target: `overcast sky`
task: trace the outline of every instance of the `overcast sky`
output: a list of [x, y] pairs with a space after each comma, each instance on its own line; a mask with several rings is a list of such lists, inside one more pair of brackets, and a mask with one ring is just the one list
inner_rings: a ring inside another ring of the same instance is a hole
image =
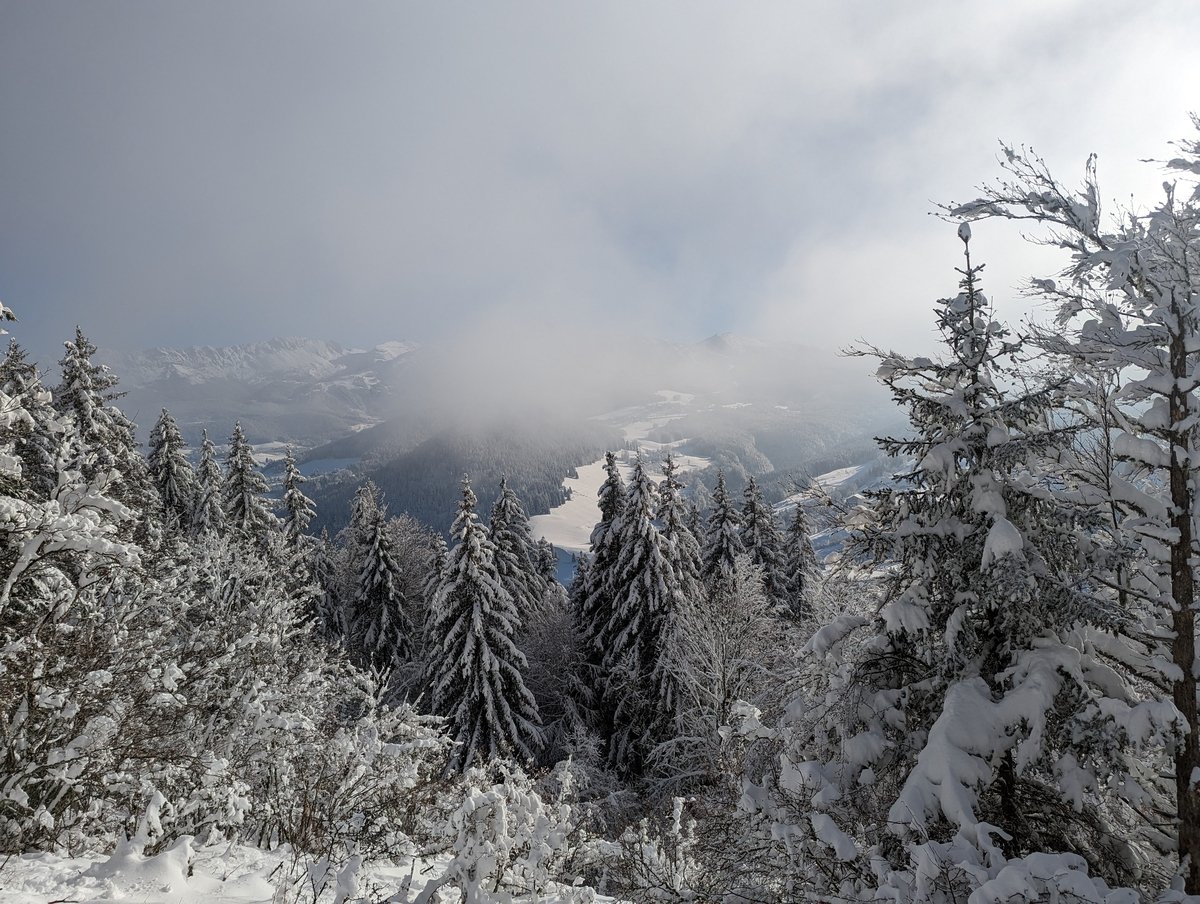
[[[0, 298], [19, 314], [16, 336], [44, 355], [81, 323], [99, 344], [117, 347], [235, 343], [299, 334], [365, 346], [390, 338], [434, 342], [459, 329], [493, 336], [535, 328], [573, 338], [603, 327], [686, 341], [727, 330], [835, 347], [863, 338], [908, 349], [929, 341], [932, 299], [953, 292], [959, 247], [952, 228], [928, 215], [934, 201], [966, 200], [973, 186], [996, 173], [997, 138], [1030, 143], [1074, 182], [1089, 151], [1098, 151], [1105, 197], [1151, 196], [1164, 177], [1137, 159], [1169, 155], [1168, 141], [1189, 134], [1188, 110], [1200, 107], [1200, 4], [1189, 2], [1013, 2], [561, 3], [37, 2], [0, 0]], [[1021, 315], [1008, 287], [1041, 266], [1006, 227], [976, 227], [975, 257], [989, 262], [986, 285], [1011, 318]]]

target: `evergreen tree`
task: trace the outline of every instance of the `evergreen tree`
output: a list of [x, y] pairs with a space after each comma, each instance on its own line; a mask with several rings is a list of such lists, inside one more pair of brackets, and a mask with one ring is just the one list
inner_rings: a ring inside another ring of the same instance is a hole
[[195, 508], [196, 478], [192, 468], [185, 455], [183, 440], [175, 420], [164, 407], [150, 435], [148, 466], [151, 480], [158, 491], [164, 517], [164, 525], [169, 532], [189, 528], [191, 516]]
[[605, 454], [606, 477], [598, 491], [599, 518], [590, 535], [590, 553], [586, 568], [576, 572], [578, 596], [572, 599], [579, 621], [581, 638], [589, 671], [588, 683], [597, 701], [602, 697], [603, 683], [599, 670], [604, 654], [604, 634], [613, 614], [613, 585], [619, 552], [618, 541], [625, 501], [625, 489], [614, 452]]
[[811, 543], [807, 519], [803, 504], [797, 502], [792, 519], [786, 531], [784, 542], [785, 556], [783, 592], [784, 614], [796, 619], [806, 618], [811, 614], [815, 585], [819, 577], [821, 567]]
[[285, 535], [292, 546], [298, 546], [301, 538], [315, 515], [315, 510], [312, 500], [303, 493], [301, 486], [306, 480], [297, 467], [292, 451], [289, 446], [284, 462], [283, 505], [286, 514], [283, 525]]
[[682, 713], [689, 691], [682, 686], [692, 680], [692, 665], [689, 661], [690, 636], [695, 632], [697, 621], [705, 607], [706, 592], [701, 575], [702, 562], [699, 543], [691, 527], [692, 508], [683, 499], [684, 485], [678, 475], [678, 464], [669, 452], [662, 466], [663, 478], [658, 487], [659, 498], [657, 516], [662, 536], [668, 545], [668, 554], [679, 593], [678, 605], [673, 609], [664, 630], [663, 652], [655, 665], [655, 683], [659, 697], [667, 711]]
[[752, 562], [761, 568], [765, 593], [772, 600], [781, 601], [785, 595], [786, 580], [784, 570], [784, 559], [781, 542], [772, 508], [766, 502], [754, 478], [750, 478], [744, 490], [744, 501], [741, 517], [742, 525], [741, 538], [743, 548], [750, 556]]
[[29, 490], [38, 499], [47, 499], [55, 492], [59, 471], [67, 464], [62, 459], [64, 446], [63, 427], [56, 419], [50, 392], [44, 388], [36, 367], [28, 361], [26, 350], [13, 339], [10, 343], [4, 359], [0, 364], [0, 384], [8, 398], [20, 400], [20, 405], [24, 416], [11, 424], [9, 430], [14, 452], [20, 460], [23, 479]]
[[603, 653], [602, 668], [606, 707], [614, 714], [609, 759], [622, 774], [638, 775], [655, 746], [670, 736], [675, 726], [680, 694], [677, 688], [678, 676], [670, 669], [662, 669], [670, 630], [676, 624], [687, 604], [672, 561], [674, 549], [653, 523], [658, 494], [640, 459], [636, 462], [628, 490], [616, 542], [617, 556], [612, 584], [612, 615], [601, 636]]
[[524, 621], [540, 607], [546, 588], [538, 564], [538, 548], [531, 535], [528, 519], [515, 492], [508, 486], [507, 479], [502, 478], [500, 488], [500, 493], [491, 510], [489, 521], [489, 536], [495, 548], [495, 563], [502, 583]]
[[1194, 184], [1189, 192], [1173, 181], [1163, 182], [1163, 197], [1146, 212], [1122, 211], [1117, 218], [1103, 217], [1095, 157], [1088, 158], [1082, 189], [1073, 189], [1054, 176], [1044, 161], [1025, 149], [1004, 147], [1002, 178], [984, 187], [981, 198], [946, 211], [964, 219], [995, 218], [1019, 220], [1038, 229], [1032, 240], [1069, 251], [1069, 261], [1054, 279], [1032, 279], [1030, 288], [1058, 311], [1055, 326], [1040, 337], [1040, 344], [1073, 365], [1080, 387], [1073, 397], [1102, 450], [1099, 474], [1079, 465], [1086, 453], [1074, 448], [1067, 463], [1071, 482], [1088, 502], [1102, 507], [1117, 549], [1135, 542], [1135, 556], [1122, 556], [1109, 576], [1116, 602], [1132, 616], [1118, 643], [1099, 641], [1106, 654], [1150, 688], [1179, 715], [1166, 721], [1171, 727], [1168, 805], [1145, 814], [1145, 830], [1155, 838], [1168, 823], [1178, 827], [1165, 843], [1177, 853], [1185, 892], [1200, 895], [1200, 711], [1198, 707], [1196, 558], [1200, 548], [1200, 508], [1195, 489], [1200, 470], [1200, 400], [1195, 387], [1200, 359], [1200, 316], [1195, 305], [1200, 286], [1200, 198], [1193, 181], [1200, 168], [1200, 139], [1178, 141], [1167, 168]]
[[514, 757], [531, 761], [540, 743], [540, 721], [536, 703], [522, 676], [527, 662], [513, 641], [520, 628], [518, 613], [502, 583], [495, 564], [495, 549], [475, 512], [476, 497], [464, 477], [462, 500], [450, 533], [455, 544], [450, 551], [443, 580], [431, 604], [430, 665], [433, 710], [447, 719], [449, 732], [458, 744], [451, 766], [460, 770], [499, 757]]
[[411, 660], [414, 646], [413, 628], [402, 588], [402, 575], [393, 541], [388, 532], [386, 507], [381, 504], [375, 506], [370, 522], [366, 525], [366, 541], [360, 566], [356, 607], [356, 636], [361, 637], [364, 654], [375, 667], [391, 669], [405, 665]]
[[538, 573], [543, 583], [547, 586], [557, 583], [558, 558], [555, 548], [548, 540], [542, 538], [537, 541], [537, 556], [536, 563]]
[[723, 471], [719, 471], [717, 484], [713, 494], [713, 506], [706, 523], [702, 577], [711, 589], [718, 587], [732, 577], [736, 555], [744, 551], [741, 536], [741, 519], [728, 491]]
[[326, 529], [310, 545], [308, 569], [319, 592], [315, 599], [314, 614], [315, 627], [322, 636], [331, 641], [345, 645], [351, 633], [345, 617], [345, 610], [338, 597], [337, 578], [333, 547]]
[[423, 589], [426, 600], [431, 600], [436, 594], [445, 574], [448, 557], [448, 548], [444, 537], [440, 534], [435, 534], [433, 541], [433, 550], [431, 560], [431, 566], [427, 581]]
[[202, 435], [201, 455], [197, 470], [197, 484], [194, 499], [194, 508], [190, 519], [193, 531], [198, 535], [208, 533], [223, 534], [226, 526], [226, 518], [222, 499], [224, 480], [220, 465], [217, 461], [215, 447], [204, 429]]
[[239, 421], [235, 424], [226, 461], [222, 498], [224, 511], [229, 528], [235, 532], [244, 540], [255, 543], [263, 539], [275, 520], [269, 509], [265, 497], [269, 487], [259, 470], [253, 458], [253, 448], [246, 440]]
[[137, 450], [133, 423], [111, 403], [124, 394], [116, 391], [118, 380], [106, 367], [92, 361], [97, 349], [77, 326], [74, 342], [64, 342], [64, 355], [60, 362], [61, 383], [54, 395], [54, 404], [60, 413], [69, 416], [75, 440], [76, 459], [71, 465], [89, 481], [102, 474], [112, 474], [111, 495], [134, 511], [140, 519], [131, 521], [122, 530], [143, 545], [156, 544], [157, 522], [152, 516], [159, 503], [144, 460]]
[[[898, 839], [897, 846], [863, 847], [863, 871], [880, 875], [871, 858], [886, 857], [897, 870], [938, 858], [935, 839], [956, 837], [955, 860], [980, 863], [1047, 850], [1088, 851], [1102, 863], [1105, 839], [1091, 832], [1097, 818], [1077, 789], [1099, 787], [1101, 773], [1120, 783], [1132, 778], [1112, 714], [1125, 705], [1106, 698], [1107, 672], [1077, 645], [1082, 626], [1112, 624], [1112, 610], [1085, 593], [1089, 565], [1078, 542], [1090, 514], [1044, 490], [1044, 465], [1069, 438], [1050, 425], [1055, 383], [1011, 393], [1005, 387], [1030, 385], [1019, 371], [1021, 344], [995, 318], [978, 285], [980, 267], [972, 265], [964, 228], [965, 261], [959, 295], [940, 302], [935, 312], [947, 354], [942, 361], [868, 349], [881, 363], [877, 374], [908, 413], [913, 435], [879, 440], [884, 452], [916, 467], [898, 476], [899, 486], [869, 493], [873, 508], [851, 549], [877, 563], [883, 597], [873, 620], [846, 613], [813, 637], [811, 652], [843, 647], [858, 628], [863, 658], [851, 676], [829, 656], [834, 678], [825, 698], [842, 698], [844, 718], [814, 731], [810, 748], [785, 757], [793, 762], [827, 760], [815, 770], [834, 787], [822, 796], [822, 819], [844, 818], [840, 832], [862, 826]], [[838, 796], [861, 809], [844, 814], [832, 803]]]

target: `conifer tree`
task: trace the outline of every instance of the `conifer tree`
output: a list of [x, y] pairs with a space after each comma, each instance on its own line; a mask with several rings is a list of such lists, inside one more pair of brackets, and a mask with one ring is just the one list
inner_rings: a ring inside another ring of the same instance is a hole
[[489, 521], [489, 536], [495, 548], [495, 562], [501, 581], [524, 621], [540, 607], [546, 589], [538, 564], [538, 550], [530, 532], [529, 521], [516, 494], [509, 486], [506, 478], [502, 478], [499, 495], [491, 510]]
[[717, 484], [713, 494], [713, 506], [707, 518], [704, 542], [702, 577], [711, 589], [717, 587], [732, 576], [736, 556], [744, 550], [741, 537], [741, 519], [728, 491], [723, 471], [719, 471]]
[[1069, 461], [1069, 478], [1089, 502], [1101, 505], [1118, 525], [1118, 542], [1136, 541], [1139, 553], [1110, 576], [1115, 598], [1132, 617], [1118, 644], [1101, 642], [1107, 654], [1152, 687], [1180, 714], [1169, 721], [1174, 735], [1166, 746], [1172, 758], [1168, 807], [1146, 814], [1146, 829], [1155, 836], [1166, 823], [1176, 827], [1168, 843], [1177, 853], [1184, 892], [1200, 895], [1200, 716], [1196, 662], [1196, 559], [1200, 546], [1200, 511], [1195, 488], [1200, 469], [1200, 395], [1196, 392], [1200, 352], [1200, 323], [1196, 303], [1200, 285], [1200, 197], [1194, 178], [1200, 171], [1200, 140], [1194, 137], [1175, 143], [1175, 155], [1165, 166], [1186, 183], [1163, 182], [1163, 196], [1146, 212], [1121, 211], [1118, 217], [1103, 216], [1095, 155], [1088, 159], [1081, 188], [1074, 189], [1056, 177], [1043, 160], [1024, 148], [1003, 147], [1002, 178], [984, 186], [981, 197], [945, 211], [962, 219], [994, 218], [1016, 220], [1036, 228], [1031, 240], [1069, 251], [1069, 260], [1054, 279], [1031, 279], [1030, 289], [1057, 310], [1055, 328], [1044, 332], [1039, 343], [1075, 367], [1080, 386], [1074, 397], [1091, 395], [1095, 401], [1078, 407], [1105, 448], [1104, 457], [1118, 466], [1093, 477]]
[[314, 601], [314, 620], [317, 631], [328, 640], [346, 645], [351, 632], [345, 617], [345, 610], [338, 597], [337, 578], [333, 547], [327, 531], [323, 529], [320, 536], [316, 538], [309, 548], [309, 560], [308, 569], [319, 592]]
[[612, 584], [612, 615], [601, 636], [603, 653], [601, 665], [606, 704], [612, 713], [613, 723], [609, 759], [622, 774], [638, 775], [654, 747], [670, 736], [675, 724], [680, 695], [677, 686], [678, 676], [670, 669], [662, 669], [670, 630], [677, 623], [687, 605], [673, 561], [674, 548], [653, 523], [658, 494], [640, 459], [636, 462], [627, 493], [616, 544], [617, 556]]
[[223, 534], [226, 526], [226, 519], [223, 500], [224, 477], [216, 457], [215, 447], [204, 428], [202, 435], [201, 455], [196, 474], [196, 492], [194, 498], [194, 507], [191, 517], [192, 530], [198, 535], [208, 533]]
[[540, 743], [540, 720], [534, 698], [524, 681], [525, 658], [513, 641], [521, 627], [515, 607], [503, 586], [495, 564], [495, 549], [475, 512], [476, 499], [468, 480], [464, 477], [462, 499], [450, 533], [454, 543], [449, 553], [444, 578], [431, 604], [429, 642], [432, 705], [435, 712], [446, 717], [449, 732], [458, 744], [451, 766], [460, 770], [501, 756], [531, 761]]
[[744, 502], [741, 514], [742, 528], [741, 534], [742, 546], [753, 562], [762, 569], [764, 591], [771, 600], [780, 601], [784, 595], [785, 584], [783, 555], [779, 533], [772, 508], [767, 504], [754, 478], [750, 477], [744, 491]]
[[596, 698], [600, 700], [603, 682], [598, 671], [604, 654], [603, 637], [613, 613], [613, 584], [617, 559], [619, 554], [618, 541], [625, 501], [625, 489], [614, 452], [609, 451], [605, 456], [606, 477], [598, 491], [599, 518], [590, 535], [590, 553], [586, 568], [577, 572], [578, 595], [573, 601], [579, 620], [581, 638], [590, 674], [588, 681]]
[[411, 660], [414, 646], [413, 628], [401, 584], [402, 575], [392, 539], [388, 534], [386, 507], [379, 505], [368, 527], [368, 539], [360, 569], [357, 604], [358, 626], [355, 633], [362, 638], [364, 652], [374, 667], [390, 669], [402, 666]]
[[553, 545], [543, 537], [537, 541], [537, 558], [536, 562], [539, 575], [543, 583], [548, 586], [557, 582], [557, 574], [558, 562], [556, 550]]
[[[1078, 541], [1089, 514], [1044, 491], [1040, 477], [1066, 438], [1047, 415], [1058, 398], [1052, 382], [1014, 393], [1004, 387], [1030, 385], [1015, 378], [1022, 344], [994, 316], [978, 284], [980, 267], [971, 263], [967, 229], [960, 229], [966, 259], [958, 296], [940, 301], [935, 313], [946, 352], [940, 361], [869, 349], [863, 352], [881, 360], [878, 375], [909, 414], [911, 436], [879, 440], [885, 452], [916, 467], [898, 476], [899, 486], [872, 492], [873, 514], [856, 537], [854, 549], [881, 565], [882, 601], [874, 621], [847, 614], [817, 634], [809, 648], [826, 649], [861, 627], [864, 661], [838, 693], [847, 698], [832, 761], [819, 774], [838, 781], [843, 800], [867, 804], [846, 823], [875, 825], [904, 843], [863, 856], [886, 854], [897, 869], [935, 857], [932, 838], [957, 836], [956, 858], [977, 861], [1047, 850], [1088, 850], [1099, 856], [1105, 841], [1093, 835], [1079, 787], [1098, 787], [1098, 768], [1132, 780], [1111, 714], [1125, 705], [1105, 698], [1109, 673], [1075, 647], [1081, 626], [1112, 623], [1112, 610], [1085, 594], [1088, 565]], [[890, 791], [882, 797], [856, 790], [863, 775]]]
[[429, 576], [423, 589], [425, 600], [432, 600], [438, 589], [445, 574], [448, 558], [448, 548], [444, 537], [440, 534], [435, 534], [433, 541], [433, 546]]
[[64, 343], [64, 355], [60, 362], [61, 384], [54, 394], [54, 404], [59, 412], [70, 417], [77, 455], [72, 465], [87, 480], [115, 472], [111, 495], [133, 510], [141, 518], [127, 530], [143, 545], [155, 542], [152, 514], [158, 503], [145, 461], [137, 451], [133, 423], [111, 403], [124, 394], [116, 391], [118, 380], [106, 367], [92, 361], [97, 349], [77, 326], [74, 341]]
[[67, 463], [60, 460], [63, 456], [64, 430], [56, 418], [49, 391], [45, 389], [35, 366], [28, 360], [26, 350], [14, 339], [10, 341], [5, 357], [0, 364], [0, 384], [10, 399], [19, 399], [24, 418], [10, 425], [14, 453], [20, 458], [22, 474], [25, 484], [38, 499], [48, 499], [57, 487], [59, 470]]
[[678, 590], [678, 598], [664, 626], [663, 649], [655, 664], [655, 684], [659, 698], [668, 712], [682, 712], [686, 692], [680, 684], [690, 679], [691, 665], [688, 661], [689, 635], [695, 631], [696, 621], [703, 609], [706, 593], [701, 574], [701, 559], [700, 546], [690, 526], [691, 510], [683, 498], [684, 485], [678, 475], [678, 464], [669, 452], [662, 466], [663, 479], [658, 485], [658, 505], [656, 516], [663, 540], [667, 542], [667, 552]]
[[820, 566], [811, 542], [806, 513], [802, 504], [797, 502], [792, 519], [785, 534], [784, 543], [785, 552], [783, 606], [784, 614], [796, 619], [803, 619], [811, 614], [815, 584], [820, 574]]
[[196, 478], [192, 468], [185, 455], [183, 440], [174, 418], [164, 408], [150, 435], [148, 466], [151, 479], [158, 492], [164, 517], [164, 525], [169, 532], [189, 528], [191, 516], [195, 508]]
[[247, 442], [239, 421], [230, 437], [230, 447], [227, 455], [222, 495], [223, 507], [229, 528], [246, 541], [257, 542], [262, 539], [275, 520], [269, 509], [265, 496], [269, 488], [253, 459], [253, 447]]
[[301, 486], [306, 480], [297, 467], [291, 448], [288, 447], [284, 463], [283, 506], [286, 513], [283, 524], [284, 533], [290, 545], [294, 547], [298, 546], [301, 538], [315, 515], [315, 510], [312, 500], [303, 493]]

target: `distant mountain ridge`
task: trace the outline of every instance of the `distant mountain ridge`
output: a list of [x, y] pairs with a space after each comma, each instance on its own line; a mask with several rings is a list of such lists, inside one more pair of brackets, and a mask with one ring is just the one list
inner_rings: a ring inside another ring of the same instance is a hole
[[141, 387], [164, 379], [179, 379], [195, 384], [213, 380], [232, 379], [256, 382], [287, 378], [321, 380], [341, 371], [356, 372], [412, 352], [418, 347], [412, 342], [387, 342], [368, 350], [349, 347], [334, 342], [296, 337], [284, 337], [248, 344], [222, 347], [198, 346], [182, 348], [160, 347], [130, 353], [112, 352], [102, 356], [126, 387]]
[[132, 353], [102, 352], [99, 358], [113, 370], [127, 396], [119, 404], [138, 423], [143, 437], [163, 406], [171, 410], [188, 440], [195, 443], [202, 428], [208, 427], [219, 440], [239, 419], [252, 442], [289, 442], [305, 448], [382, 421], [394, 413], [390, 389], [420, 348], [413, 342], [389, 341], [367, 350], [328, 341], [291, 337], [226, 347], [155, 348]]

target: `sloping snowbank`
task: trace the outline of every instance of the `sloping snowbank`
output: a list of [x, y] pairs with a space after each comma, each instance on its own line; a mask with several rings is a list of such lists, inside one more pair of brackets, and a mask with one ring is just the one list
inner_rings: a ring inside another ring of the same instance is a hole
[[[94, 904], [125, 901], [141, 904], [278, 904], [282, 902], [315, 902], [319, 904], [353, 904], [384, 901], [414, 902], [429, 883], [439, 884], [447, 871], [448, 857], [422, 858], [401, 857], [394, 863], [351, 864], [334, 866], [326, 878], [323, 863], [297, 855], [287, 846], [271, 851], [231, 844], [199, 846], [185, 836], [156, 856], [144, 857], [132, 847], [119, 848], [113, 855], [72, 858], [47, 854], [31, 854], [0, 861], [0, 903], [5, 904], [49, 904], [68, 901], [74, 904]], [[549, 904], [611, 901], [587, 889], [551, 886], [538, 892], [535, 900]], [[457, 890], [442, 885], [442, 900], [452, 900]], [[496, 900], [521, 901], [521, 896], [497, 892]], [[323, 891], [314, 899], [314, 883], [324, 885]]]

